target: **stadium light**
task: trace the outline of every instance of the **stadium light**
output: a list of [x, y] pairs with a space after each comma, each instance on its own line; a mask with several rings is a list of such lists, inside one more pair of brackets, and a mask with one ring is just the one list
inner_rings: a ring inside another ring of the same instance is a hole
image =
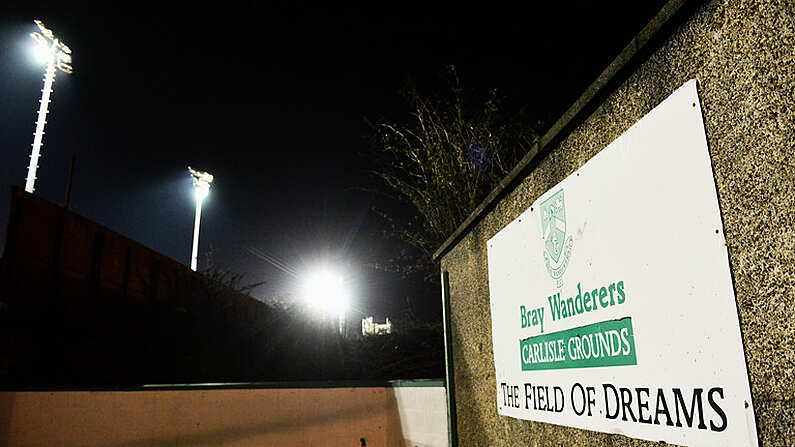
[[214, 179], [213, 175], [205, 172], [195, 170], [188, 166], [188, 170], [193, 179], [194, 193], [196, 202], [196, 206], [194, 230], [191, 261], [191, 269], [195, 272], [197, 269], [198, 245], [199, 232], [202, 206], [203, 200], [209, 195], [210, 185]]
[[25, 188], [26, 192], [33, 193], [42, 142], [52, 87], [55, 78], [56, 68], [68, 74], [72, 73], [72, 52], [70, 48], [53, 35], [51, 30], [47, 29], [40, 20], [33, 20], [41, 32], [36, 32], [29, 34], [37, 43], [36, 56], [46, 62], [44, 82], [34, 137]]

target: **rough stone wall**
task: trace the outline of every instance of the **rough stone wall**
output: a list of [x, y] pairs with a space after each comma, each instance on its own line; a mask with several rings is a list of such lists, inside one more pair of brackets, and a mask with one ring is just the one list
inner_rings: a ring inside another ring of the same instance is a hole
[[690, 78], [697, 81], [734, 280], [740, 321], [761, 446], [795, 446], [795, 4], [790, 0], [750, 1], [726, 0], [704, 2], [682, 22], [665, 42], [585, 120], [551, 149], [534, 170], [442, 258], [442, 268], [450, 274], [451, 317], [458, 437], [462, 446], [625, 446], [660, 445], [626, 437], [498, 416], [492, 345], [486, 241], [525, 210], [539, 196], [581, 166]]

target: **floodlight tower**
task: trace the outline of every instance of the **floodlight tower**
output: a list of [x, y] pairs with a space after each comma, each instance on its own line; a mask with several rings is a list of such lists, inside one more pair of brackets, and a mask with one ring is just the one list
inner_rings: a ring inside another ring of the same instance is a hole
[[72, 73], [71, 65], [72, 60], [70, 48], [53, 35], [51, 30], [47, 29], [40, 20], [34, 20], [41, 33], [36, 32], [29, 34], [40, 45], [39, 50], [46, 55], [47, 63], [44, 79], [44, 83], [34, 138], [26, 182], [25, 189], [28, 193], [33, 193], [44, 130], [52, 88], [56, 72], [56, 68], [68, 74]]
[[194, 231], [191, 262], [191, 269], [195, 272], [197, 269], [198, 245], [199, 232], [201, 215], [202, 203], [209, 193], [210, 185], [213, 181], [214, 177], [210, 173], [195, 170], [188, 166], [188, 170], [193, 178], [193, 183], [196, 202], [196, 207]]

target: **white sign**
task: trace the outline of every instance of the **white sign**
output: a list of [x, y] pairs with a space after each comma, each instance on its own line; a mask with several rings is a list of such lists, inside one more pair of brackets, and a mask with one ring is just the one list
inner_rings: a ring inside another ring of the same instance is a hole
[[488, 242], [489, 281], [498, 409], [501, 415], [684, 445], [756, 446], [758, 441], [730, 269], [695, 80], [689, 81], [569, 177], [548, 191]]

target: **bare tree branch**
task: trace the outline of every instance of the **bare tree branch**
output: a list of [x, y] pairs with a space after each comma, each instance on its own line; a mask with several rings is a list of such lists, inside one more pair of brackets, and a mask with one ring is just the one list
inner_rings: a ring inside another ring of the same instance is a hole
[[381, 216], [389, 219], [392, 235], [417, 248], [423, 254], [421, 259], [398, 258], [394, 261], [404, 263], [396, 271], [426, 271], [433, 274], [431, 255], [522, 157], [537, 138], [538, 123], [525, 122], [518, 113], [510, 113], [496, 90], [492, 90], [479, 100], [472, 100], [469, 92], [465, 91], [454, 66], [446, 71], [447, 90], [433, 96], [422, 95], [416, 88], [409, 88], [404, 94], [412, 110], [407, 124], [387, 123], [371, 124], [371, 154], [377, 162], [373, 174], [381, 180], [389, 193], [412, 207], [416, 215], [400, 225], [387, 211]]

